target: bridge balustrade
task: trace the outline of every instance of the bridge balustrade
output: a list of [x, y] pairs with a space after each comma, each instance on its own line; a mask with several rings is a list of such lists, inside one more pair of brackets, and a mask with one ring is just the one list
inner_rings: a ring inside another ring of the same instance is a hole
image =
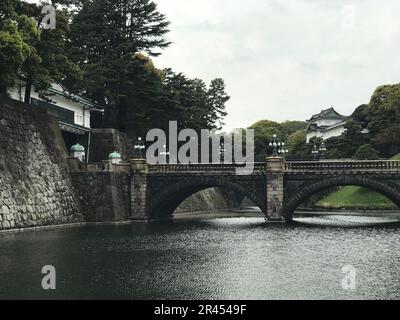
[[[355, 161], [349, 160], [347, 161], [323, 161], [317, 162], [313, 161], [297, 162], [284, 162], [284, 170], [287, 172], [326, 172], [355, 171], [359, 172], [366, 171], [376, 171], [380, 172], [384, 171], [389, 172], [400, 172], [400, 161], [383, 160], [373, 161]], [[155, 165], [149, 165], [149, 173], [172, 173], [195, 172], [212, 172], [231, 173], [235, 172], [237, 168], [244, 167], [244, 164], [159, 164]], [[258, 173], [266, 171], [266, 163], [254, 163], [254, 172]]]
[[[245, 164], [158, 164], [154, 165], [149, 165], [149, 173], [170, 173], [193, 172], [213, 172], [232, 173], [236, 172], [237, 168], [245, 167]], [[265, 163], [254, 163], [254, 167], [255, 171], [261, 171], [265, 170]]]
[[396, 172], [400, 171], [400, 161], [383, 160], [373, 161], [353, 161], [336, 161], [306, 162], [285, 162], [285, 171], [290, 172], [313, 172], [336, 171], [391, 171]]
[[[400, 161], [389, 160], [365, 161], [348, 160], [346, 161], [325, 161], [283, 162], [284, 166], [282, 172], [291, 173], [308, 173], [341, 172], [378, 172], [400, 173]], [[160, 173], [164, 174], [173, 173], [190, 173], [235, 174], [238, 168], [244, 168], [247, 164], [157, 164], [155, 165], [147, 165], [148, 173]], [[112, 164], [108, 161], [104, 161], [100, 163], [81, 163], [75, 159], [68, 159], [72, 162], [78, 162], [74, 165], [70, 164], [71, 168], [76, 171], [98, 172], [105, 171], [122, 172], [129, 173], [132, 165], [128, 163]], [[253, 163], [255, 175], [267, 172], [267, 166], [265, 162]]]

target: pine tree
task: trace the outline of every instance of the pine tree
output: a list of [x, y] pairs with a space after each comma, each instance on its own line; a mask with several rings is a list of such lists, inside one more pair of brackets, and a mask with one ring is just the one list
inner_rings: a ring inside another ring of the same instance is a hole
[[[158, 12], [156, 4], [149, 0], [88, 0], [82, 2], [82, 9], [74, 16], [71, 28], [71, 41], [69, 51], [75, 62], [81, 67], [85, 74], [85, 80], [82, 85], [85, 92], [95, 100], [106, 107], [105, 118], [94, 125], [111, 125], [116, 123], [119, 113], [126, 113], [126, 107], [122, 106], [125, 110], [119, 111], [120, 103], [125, 103], [130, 90], [139, 90], [123, 83], [136, 72], [143, 71], [135, 59], [135, 55], [140, 52], [147, 52], [150, 56], [159, 54], [158, 50], [168, 47], [170, 43], [166, 41], [165, 36], [168, 31], [169, 23], [164, 15]], [[132, 83], [138, 84], [138, 77], [130, 79]], [[143, 91], [152, 91], [152, 88], [138, 87]], [[152, 82], [144, 81], [143, 86], [152, 85]], [[141, 77], [146, 78], [147, 74], [140, 74]], [[138, 114], [145, 111], [136, 110]]]
[[125, 94], [120, 96], [117, 111], [116, 125], [121, 130], [126, 132], [131, 135], [144, 135], [148, 128], [155, 126], [164, 129], [168, 126], [167, 121], [168, 119], [164, 111], [165, 105], [163, 99], [163, 72], [155, 67], [149, 58], [141, 54], [136, 54], [133, 58], [126, 61], [124, 65], [126, 70], [125, 77], [119, 85], [120, 92]]
[[208, 101], [210, 109], [209, 112], [209, 119], [210, 125], [217, 128], [217, 129], [221, 129], [224, 124], [223, 120], [227, 115], [226, 108], [226, 104], [230, 99], [225, 90], [225, 84], [223, 79], [218, 78], [211, 81], [210, 87], [208, 91]]

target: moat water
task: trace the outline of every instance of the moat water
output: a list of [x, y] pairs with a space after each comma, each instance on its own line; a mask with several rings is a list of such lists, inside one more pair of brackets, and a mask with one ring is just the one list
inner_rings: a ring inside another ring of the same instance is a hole
[[[182, 220], [169, 223], [141, 225], [93, 226], [24, 232], [0, 235], [0, 299], [39, 299], [400, 299], [400, 219], [388, 218], [325, 216], [319, 217], [298, 218], [293, 225], [265, 224], [263, 218], [206, 218], [200, 221]], [[53, 265], [56, 269], [56, 291], [44, 291], [41, 286], [42, 277], [41, 270], [44, 265]], [[342, 273], [342, 268], [349, 265], [356, 269], [355, 290], [345, 290], [342, 286], [342, 280], [346, 275]]]

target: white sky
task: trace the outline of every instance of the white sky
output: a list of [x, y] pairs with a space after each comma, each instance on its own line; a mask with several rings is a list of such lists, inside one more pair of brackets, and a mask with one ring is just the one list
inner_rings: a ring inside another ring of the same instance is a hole
[[368, 102], [377, 85], [400, 82], [400, 1], [396, 0], [210, 0], [156, 0], [159, 4], [159, 9], [172, 23], [168, 37], [174, 43], [155, 62], [158, 67], [170, 67], [191, 77], [198, 77], [208, 81], [218, 76], [225, 79], [231, 99], [228, 105], [227, 129], [246, 127], [260, 119], [283, 120], [305, 120], [322, 109], [333, 106], [341, 113], [348, 115], [359, 105]]

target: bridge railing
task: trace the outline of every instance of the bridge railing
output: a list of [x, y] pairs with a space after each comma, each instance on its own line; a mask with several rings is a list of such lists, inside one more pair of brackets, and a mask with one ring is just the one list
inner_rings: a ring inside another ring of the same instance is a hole
[[[400, 161], [389, 160], [365, 161], [350, 160], [342, 161], [333, 160], [331, 161], [322, 161], [284, 162], [284, 172], [329, 172], [358, 171], [356, 172], [373, 171], [400, 172]], [[166, 173], [203, 172], [232, 173], [236, 172], [236, 169], [246, 166], [243, 164], [158, 164], [148, 166], [150, 173]], [[255, 173], [266, 172], [266, 163], [256, 162], [258, 163], [253, 163]]]
[[400, 161], [385, 160], [371, 161], [359, 161], [355, 160], [353, 161], [347, 160], [349, 161], [331, 161], [311, 162], [313, 161], [305, 162], [285, 162], [285, 171], [290, 172], [313, 172], [336, 171], [400, 171]]
[[[192, 172], [230, 172], [234, 173], [239, 168], [243, 168], [247, 165], [243, 164], [159, 164], [155, 165], [149, 165], [148, 167], [150, 173], [169, 173]], [[254, 171], [259, 172], [265, 170], [265, 163], [254, 163]]]

